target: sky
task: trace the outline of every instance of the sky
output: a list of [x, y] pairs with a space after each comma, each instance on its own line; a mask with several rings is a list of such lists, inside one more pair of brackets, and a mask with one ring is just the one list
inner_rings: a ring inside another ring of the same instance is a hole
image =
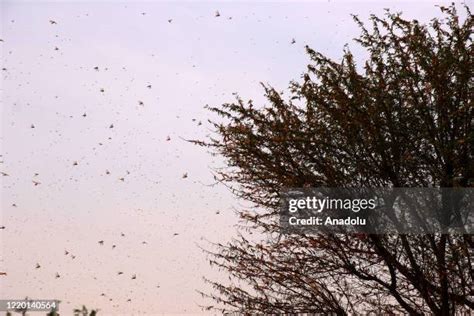
[[237, 234], [235, 210], [243, 205], [223, 185], [213, 185], [212, 169], [223, 166], [225, 162], [185, 139], [205, 139], [214, 133], [208, 121], [218, 119], [204, 108], [234, 101], [234, 93], [264, 105], [260, 81], [283, 91], [291, 80], [299, 80], [309, 61], [304, 49], [306, 45], [338, 60], [346, 43], [360, 59], [365, 53], [351, 40], [359, 34], [350, 14], [357, 14], [365, 21], [371, 13], [380, 15], [385, 7], [403, 13], [424, 23], [440, 13], [435, 5], [452, 1], [332, 1], [243, 1], [140, 1], [0, 1], [1, 107], [1, 196], [0, 229], [0, 270], [8, 273], [0, 278], [0, 298], [19, 299], [24, 297], [61, 300], [60, 313], [67, 316], [72, 309], [83, 305], [100, 310], [103, 315], [206, 314], [198, 307], [208, 303], [197, 291], [211, 291], [202, 278], [225, 280], [225, 276], [211, 267], [202, 248], [212, 247], [211, 242], [224, 242]]

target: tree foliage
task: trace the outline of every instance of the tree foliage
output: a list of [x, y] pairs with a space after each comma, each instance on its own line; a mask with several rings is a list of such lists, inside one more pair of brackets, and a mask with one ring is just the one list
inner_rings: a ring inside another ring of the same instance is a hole
[[261, 231], [267, 237], [255, 242], [242, 234], [227, 244], [217, 244], [217, 250], [210, 252], [211, 263], [228, 272], [230, 282], [225, 283], [209, 281], [216, 290], [208, 296], [216, 300], [224, 311], [237, 311], [245, 314], [266, 313], [322, 313], [353, 314], [365, 313], [390, 314], [408, 313], [414, 315], [432, 314], [447, 315], [468, 313], [474, 309], [473, 236], [440, 234], [422, 235], [280, 235], [278, 219], [279, 195], [282, 188], [323, 186], [332, 187], [473, 187], [474, 181], [473, 52], [473, 18], [468, 6], [464, 8], [461, 16], [453, 5], [440, 8], [444, 18], [436, 18], [426, 25], [387, 11], [383, 17], [371, 16], [369, 25], [354, 17], [362, 32], [355, 41], [367, 50], [368, 59], [359, 66], [349, 48], [345, 48], [341, 62], [335, 61], [307, 47], [311, 61], [301, 80], [290, 83], [289, 98], [268, 85], [263, 85], [268, 104], [256, 105], [237, 96], [235, 102], [209, 108], [222, 118], [212, 123], [217, 133], [209, 141], [195, 141], [225, 159], [227, 167], [216, 170], [216, 176], [239, 197], [252, 203], [254, 207], [239, 212], [248, 229]]

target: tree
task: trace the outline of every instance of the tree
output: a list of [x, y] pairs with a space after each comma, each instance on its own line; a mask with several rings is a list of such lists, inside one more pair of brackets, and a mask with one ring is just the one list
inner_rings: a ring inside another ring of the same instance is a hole
[[89, 311], [86, 307], [83, 304], [82, 309], [77, 308], [73, 310], [74, 316], [96, 316], [98, 312], [98, 310], [93, 310]]
[[260, 232], [266, 237], [256, 241], [243, 234], [209, 252], [212, 264], [227, 272], [230, 281], [225, 283], [208, 280], [216, 291], [202, 294], [212, 297], [225, 311], [237, 311], [245, 314], [264, 313], [333, 313], [342, 315], [374, 312], [378, 314], [444, 315], [467, 314], [474, 309], [473, 236], [448, 234], [400, 235], [355, 234], [281, 235], [278, 219], [279, 195], [283, 187], [435, 187], [474, 187], [473, 55], [473, 17], [467, 6], [459, 16], [454, 4], [448, 7], [441, 7], [443, 19], [435, 18], [427, 25], [408, 20], [387, 10], [383, 17], [371, 16], [371, 27], [366, 26], [357, 16], [353, 18], [362, 31], [356, 42], [367, 50], [368, 57], [362, 67], [358, 67], [350, 49], [346, 47], [341, 61], [337, 62], [307, 47], [311, 62], [301, 81], [290, 83], [288, 98], [272, 87], [263, 85], [268, 104], [258, 106], [237, 96], [235, 102], [209, 108], [221, 118], [212, 122], [216, 132], [208, 141], [193, 141], [225, 159], [226, 168], [216, 169], [216, 177], [239, 197], [254, 204], [248, 209], [239, 211], [247, 229]]

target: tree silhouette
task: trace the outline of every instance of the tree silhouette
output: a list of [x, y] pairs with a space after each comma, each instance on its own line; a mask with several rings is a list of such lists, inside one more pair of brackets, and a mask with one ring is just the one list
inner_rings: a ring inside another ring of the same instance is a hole
[[86, 307], [87, 306], [82, 306], [82, 309], [77, 308], [73, 310], [74, 316], [96, 316], [98, 311], [97, 310], [93, 310], [89, 311]]
[[350, 50], [346, 47], [341, 61], [337, 62], [307, 47], [311, 62], [301, 81], [290, 83], [288, 98], [268, 85], [263, 85], [268, 104], [258, 106], [237, 96], [235, 102], [209, 109], [221, 117], [212, 123], [217, 133], [210, 140], [194, 142], [225, 158], [227, 167], [216, 170], [216, 177], [242, 199], [252, 202], [253, 206], [239, 211], [248, 231], [264, 234], [262, 240], [254, 241], [244, 233], [226, 244], [216, 243], [217, 250], [209, 251], [212, 264], [227, 272], [230, 281], [226, 283], [208, 280], [216, 291], [202, 294], [212, 297], [224, 311], [237, 311], [245, 314], [264, 313], [334, 313], [340, 315], [366, 313], [386, 314], [437, 315], [467, 314], [474, 309], [473, 235], [433, 234], [420, 235], [330, 234], [306, 235], [281, 235], [278, 219], [280, 190], [285, 187], [473, 187], [474, 181], [473, 53], [472, 31], [473, 19], [468, 6], [459, 15], [454, 4], [448, 7], [441, 7], [443, 18], [435, 18], [427, 25], [408, 20], [387, 10], [383, 17], [371, 16], [369, 26], [354, 17], [362, 33], [355, 41], [366, 49], [368, 57], [362, 66], [358, 66]]

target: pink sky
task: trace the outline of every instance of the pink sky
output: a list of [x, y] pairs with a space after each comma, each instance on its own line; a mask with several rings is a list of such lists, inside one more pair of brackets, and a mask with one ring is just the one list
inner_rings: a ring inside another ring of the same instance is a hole
[[[1, 1], [1, 21], [2, 89], [2, 161], [0, 170], [10, 175], [2, 177], [1, 224], [7, 228], [0, 232], [2, 251], [0, 266], [9, 276], [0, 278], [0, 298], [20, 299], [26, 296], [63, 301], [60, 314], [65, 315], [80, 305], [101, 309], [101, 314], [194, 314], [202, 312], [197, 305], [206, 303], [196, 291], [208, 289], [201, 277], [223, 278], [211, 268], [199, 247], [208, 245], [205, 240], [221, 242], [235, 235], [237, 220], [232, 211], [241, 204], [222, 186], [205, 186], [213, 181], [210, 167], [222, 165], [222, 161], [181, 139], [204, 138], [210, 133], [209, 114], [203, 108], [205, 104], [216, 105], [233, 100], [232, 92], [239, 92], [244, 99], [262, 100], [259, 82], [269, 83], [281, 90], [304, 71], [308, 60], [303, 50], [306, 44], [337, 59], [345, 43], [359, 34], [349, 14], [360, 14], [363, 19], [388, 7], [424, 22], [439, 12], [432, 1], [362, 2], [333, 0], [309, 2], [156, 2], [63, 1], [45, 2]], [[351, 43], [356, 56], [361, 56], [361, 50]]]

